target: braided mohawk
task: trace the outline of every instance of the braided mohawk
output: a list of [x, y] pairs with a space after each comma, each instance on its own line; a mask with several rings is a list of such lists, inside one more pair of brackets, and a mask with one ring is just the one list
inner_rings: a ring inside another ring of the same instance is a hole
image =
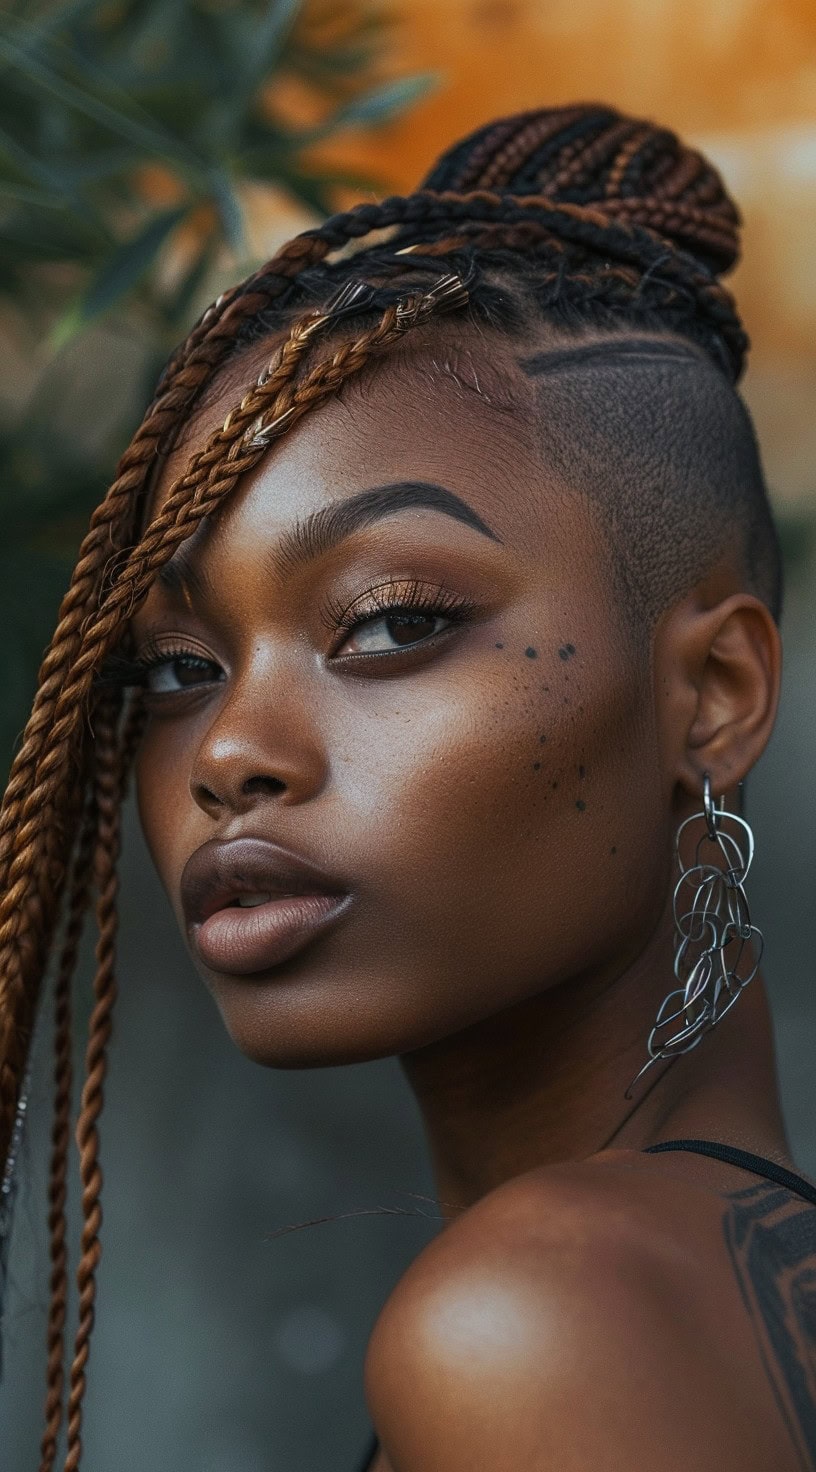
[[[444, 154], [415, 194], [357, 206], [296, 237], [247, 280], [223, 293], [203, 315], [169, 362], [105, 499], [94, 513], [40, 673], [34, 706], [13, 765], [0, 817], [0, 1159], [7, 1159], [43, 977], [55, 953], [59, 958], [56, 992], [56, 1083], [49, 1221], [52, 1255], [46, 1419], [39, 1472], [53, 1469], [62, 1415], [66, 1266], [64, 1201], [70, 1103], [70, 988], [84, 910], [93, 896], [98, 930], [97, 965], [84, 1086], [76, 1136], [80, 1152], [84, 1223], [78, 1271], [80, 1318], [69, 1385], [66, 1472], [76, 1472], [80, 1460], [82, 1402], [92, 1322], [101, 1215], [97, 1133], [113, 998], [119, 805], [143, 720], [137, 697], [115, 697], [99, 680], [100, 670], [161, 567], [204, 517], [221, 508], [240, 478], [290, 425], [414, 325], [467, 301], [470, 315], [511, 332], [535, 315], [571, 331], [636, 325], [689, 338], [727, 394], [742, 372], [747, 342], [731, 297], [717, 278], [737, 260], [739, 216], [713, 167], [669, 132], [595, 104], [522, 113], [480, 129]], [[282, 334], [274, 360], [191, 461], [153, 520], [143, 529], [150, 473], [223, 365], [248, 343]], [[365, 290], [341, 289], [357, 277], [369, 284]]]

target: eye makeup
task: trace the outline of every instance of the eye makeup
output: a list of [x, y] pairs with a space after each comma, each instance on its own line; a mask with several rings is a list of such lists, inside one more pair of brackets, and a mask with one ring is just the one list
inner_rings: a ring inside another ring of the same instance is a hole
[[[329, 659], [358, 660], [395, 656], [439, 638], [440, 634], [466, 622], [478, 610], [475, 601], [438, 584], [429, 584], [415, 577], [381, 581], [346, 604], [328, 595], [319, 608], [320, 620], [334, 640]], [[174, 695], [224, 681], [224, 674], [217, 662], [179, 642], [164, 643], [159, 635], [152, 634], [134, 655], [116, 651], [109, 656], [98, 678], [100, 683], [128, 688], [142, 688], [150, 696]], [[343, 645], [355, 631], [368, 629], [368, 648], [343, 654]], [[386, 627], [386, 636], [396, 640], [396, 648], [373, 649], [372, 629], [381, 624]], [[426, 626], [444, 619], [446, 628], [428, 630]]]

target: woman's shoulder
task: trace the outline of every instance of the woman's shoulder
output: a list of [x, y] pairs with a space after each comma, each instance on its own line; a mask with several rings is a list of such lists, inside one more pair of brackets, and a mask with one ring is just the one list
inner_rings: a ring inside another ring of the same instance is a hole
[[386, 1303], [375, 1325], [365, 1361], [366, 1392], [375, 1425], [395, 1464], [411, 1472], [439, 1466], [450, 1472], [480, 1464], [496, 1472], [629, 1468], [646, 1465], [658, 1472], [684, 1468], [786, 1469], [785, 1433], [759, 1355], [754, 1352], [745, 1306], [721, 1237], [722, 1199], [660, 1168], [634, 1151], [609, 1151], [589, 1161], [543, 1168], [501, 1185], [455, 1219], [415, 1260]]

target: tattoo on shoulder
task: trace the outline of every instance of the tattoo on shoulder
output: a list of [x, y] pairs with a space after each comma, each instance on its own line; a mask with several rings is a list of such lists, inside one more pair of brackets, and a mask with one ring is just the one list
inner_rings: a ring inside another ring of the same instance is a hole
[[723, 1224], [726, 1243], [743, 1297], [753, 1325], [765, 1369], [803, 1469], [810, 1472], [816, 1467], [816, 1209], [780, 1187], [764, 1184], [730, 1194]]

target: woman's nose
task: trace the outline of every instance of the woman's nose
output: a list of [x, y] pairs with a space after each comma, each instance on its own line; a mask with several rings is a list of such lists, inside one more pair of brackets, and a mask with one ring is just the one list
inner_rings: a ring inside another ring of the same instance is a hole
[[270, 798], [289, 804], [305, 802], [318, 793], [326, 780], [327, 762], [304, 696], [298, 700], [291, 690], [286, 698], [271, 698], [269, 681], [247, 681], [227, 697], [204, 734], [194, 760], [189, 783], [192, 799], [210, 816], [220, 818], [233, 813], [247, 812]]

